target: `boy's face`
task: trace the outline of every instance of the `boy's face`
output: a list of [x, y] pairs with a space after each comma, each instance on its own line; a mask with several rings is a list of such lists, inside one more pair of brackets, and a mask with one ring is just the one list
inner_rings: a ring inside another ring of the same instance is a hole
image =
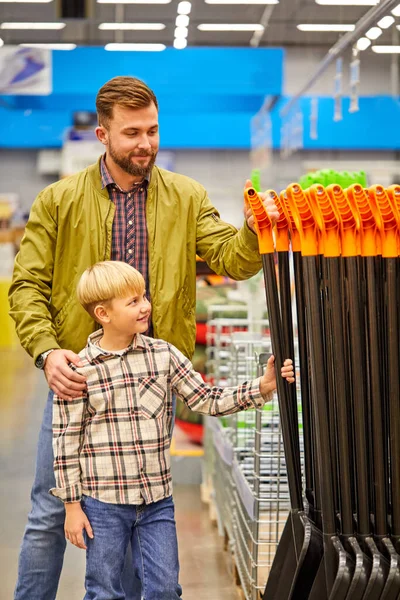
[[148, 330], [151, 311], [151, 304], [147, 299], [144, 291], [139, 294], [134, 292], [130, 295], [126, 297], [113, 299], [107, 309], [107, 313], [109, 321], [106, 325], [116, 333], [121, 333], [131, 335], [138, 333], [144, 333]]

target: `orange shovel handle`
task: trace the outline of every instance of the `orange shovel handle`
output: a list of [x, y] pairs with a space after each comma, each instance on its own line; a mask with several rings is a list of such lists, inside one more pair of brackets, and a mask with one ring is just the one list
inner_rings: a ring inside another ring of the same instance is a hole
[[326, 187], [326, 192], [335, 206], [340, 220], [340, 233], [341, 255], [345, 257], [355, 256], [359, 254], [358, 247], [358, 233], [360, 226], [360, 217], [356, 205], [352, 203], [339, 184], [332, 184]]
[[380, 233], [382, 245], [382, 256], [386, 258], [393, 258], [398, 256], [398, 235], [399, 231], [398, 226], [398, 220], [397, 207], [393, 211], [392, 203], [383, 186], [379, 185], [373, 185], [368, 190], [368, 194], [371, 202], [371, 206], [375, 208], [380, 217], [381, 224]]
[[346, 191], [347, 196], [357, 207], [360, 217], [360, 248], [362, 257], [380, 255], [380, 238], [377, 231], [382, 229], [382, 221], [378, 210], [372, 198], [370, 198], [368, 192], [359, 184], [352, 184]]
[[276, 222], [275, 226], [276, 242], [276, 249], [278, 252], [289, 251], [289, 220], [288, 220], [280, 198], [275, 191], [271, 190], [267, 190], [266, 194], [270, 196], [274, 201], [278, 209], [279, 213], [279, 218]]
[[299, 232], [301, 243], [301, 251], [303, 256], [314, 256], [318, 255], [319, 231], [315, 221], [314, 215], [310, 205], [309, 199], [299, 184], [295, 183], [288, 186], [286, 190], [286, 194], [287, 202], [297, 230]]
[[251, 209], [255, 220], [255, 226], [257, 234], [260, 254], [268, 254], [274, 252], [274, 247], [272, 233], [272, 224], [263, 202], [262, 202], [254, 188], [251, 187], [244, 190], [245, 201], [247, 202]]

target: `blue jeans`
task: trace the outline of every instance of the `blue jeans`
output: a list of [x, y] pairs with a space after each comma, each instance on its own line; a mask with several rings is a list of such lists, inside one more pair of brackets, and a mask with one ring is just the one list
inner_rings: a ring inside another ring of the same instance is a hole
[[[18, 579], [14, 596], [15, 600], [55, 600], [62, 567], [66, 543], [64, 531], [65, 510], [61, 501], [49, 494], [49, 489], [55, 486], [55, 480], [53, 468], [52, 433], [52, 416], [53, 394], [50, 390], [45, 410], [39, 438], [35, 477], [31, 495], [32, 506], [25, 531], [19, 558]], [[131, 563], [127, 558], [127, 567], [124, 572], [123, 583], [127, 599], [132, 600], [141, 600], [140, 583], [134, 580]]]
[[86, 495], [82, 500], [82, 507], [93, 529], [94, 538], [90, 539], [85, 533], [85, 541], [87, 545], [86, 557], [87, 559], [85, 585], [86, 591], [85, 600], [124, 600], [125, 596], [121, 583], [121, 579], [127, 547], [131, 542], [133, 567], [136, 575], [141, 581], [144, 600], [179, 600], [183, 592], [178, 582], [179, 568], [176, 528], [172, 496], [154, 503], [138, 506], [104, 503]]

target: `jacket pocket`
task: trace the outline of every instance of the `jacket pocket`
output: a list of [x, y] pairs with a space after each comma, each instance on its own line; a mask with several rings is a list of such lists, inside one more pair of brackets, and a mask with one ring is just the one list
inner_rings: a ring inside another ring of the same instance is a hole
[[56, 327], [58, 331], [60, 327], [63, 323], [67, 314], [68, 309], [69, 309], [71, 304], [75, 297], [75, 289], [73, 293], [72, 293], [68, 296], [66, 301], [63, 306], [56, 314], [54, 318], [54, 322], [56, 326]]
[[155, 377], [149, 376], [139, 378], [138, 386], [140, 407], [140, 419], [158, 419], [164, 414], [166, 401], [167, 387], [168, 384], [166, 376]]

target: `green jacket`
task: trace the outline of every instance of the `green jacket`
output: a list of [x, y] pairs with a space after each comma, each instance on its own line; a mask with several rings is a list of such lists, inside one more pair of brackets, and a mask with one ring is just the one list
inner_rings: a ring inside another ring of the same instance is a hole
[[[10, 313], [16, 324], [16, 330], [22, 345], [34, 360], [43, 352], [51, 348], [64, 348], [78, 352], [85, 346], [88, 335], [98, 327], [78, 302], [75, 292], [79, 278], [86, 268], [99, 261], [110, 259], [113, 221], [115, 209], [106, 188], [102, 189], [99, 162], [80, 172], [44, 188], [35, 199], [15, 263], [13, 278], [9, 294]], [[256, 235], [245, 225], [239, 230], [221, 220], [202, 186], [188, 177], [154, 167], [149, 185], [146, 208], [148, 236], [149, 274], [154, 336], [169, 341], [189, 357], [193, 355], [195, 340], [196, 254], [203, 258], [216, 273], [238, 280], [248, 279], [262, 268]]]

